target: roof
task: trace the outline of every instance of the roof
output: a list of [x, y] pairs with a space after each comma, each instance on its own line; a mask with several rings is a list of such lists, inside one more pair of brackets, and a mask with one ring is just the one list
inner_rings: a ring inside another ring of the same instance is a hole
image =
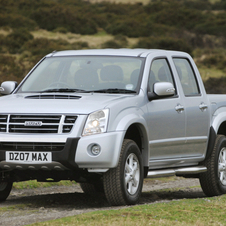
[[66, 56], [85, 55], [93, 55], [112, 56], [122, 56], [141, 57], [148, 57], [146, 56], [154, 52], [169, 52], [166, 50], [148, 49], [89, 49], [87, 50], [68, 50], [64, 51], [54, 52], [48, 55], [49, 56]]

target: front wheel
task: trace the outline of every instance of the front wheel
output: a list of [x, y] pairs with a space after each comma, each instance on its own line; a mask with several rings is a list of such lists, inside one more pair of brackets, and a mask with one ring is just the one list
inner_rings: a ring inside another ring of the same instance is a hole
[[0, 201], [5, 201], [9, 195], [11, 191], [12, 187], [12, 184], [14, 183], [8, 182], [0, 182]]
[[123, 143], [121, 152], [119, 162], [117, 167], [109, 170], [105, 173], [103, 178], [104, 188], [105, 194], [107, 199], [110, 204], [115, 206], [122, 205], [133, 205], [137, 203], [141, 194], [142, 190], [143, 182], [143, 167], [141, 153], [138, 147], [135, 142], [131, 140], [125, 139]]
[[215, 142], [214, 148], [210, 156], [204, 162], [204, 164], [207, 168], [207, 172], [200, 174], [200, 182], [203, 192], [208, 196], [215, 196], [219, 195], [226, 194], [226, 137], [222, 135], [218, 135]]

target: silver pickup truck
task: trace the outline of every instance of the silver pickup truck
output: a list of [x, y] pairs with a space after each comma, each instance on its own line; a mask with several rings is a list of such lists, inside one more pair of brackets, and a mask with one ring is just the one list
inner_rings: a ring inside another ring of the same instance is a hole
[[29, 180], [48, 181], [73, 180], [80, 183], [82, 190], [87, 193], [104, 192], [108, 201], [112, 205], [130, 205], [138, 202], [141, 193], [144, 178], [169, 176], [174, 175], [178, 176], [199, 178], [202, 189], [207, 196], [226, 194], [226, 95], [207, 95], [204, 88], [199, 72], [191, 56], [184, 52], [140, 49], [105, 49], [103, 50], [86, 50], [54, 52], [46, 56], [35, 66], [18, 86], [16, 82], [5, 81], [1, 84], [0, 111], [0, 200], [6, 200], [11, 190], [13, 182]]

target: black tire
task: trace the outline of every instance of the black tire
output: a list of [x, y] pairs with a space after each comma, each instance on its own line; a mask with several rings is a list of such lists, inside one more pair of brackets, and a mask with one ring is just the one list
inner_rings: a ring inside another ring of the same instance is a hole
[[11, 191], [12, 187], [12, 184], [14, 183], [8, 182], [0, 182], [0, 202], [3, 201], [5, 201], [9, 195]]
[[103, 193], [104, 191], [103, 183], [104, 182], [100, 181], [97, 183], [80, 183], [80, 186], [84, 193], [88, 194]]
[[221, 195], [226, 193], [226, 137], [223, 135], [218, 135], [215, 142], [214, 148], [211, 154], [204, 162], [204, 166], [208, 167], [207, 168], [207, 172], [203, 173], [200, 174], [199, 178], [202, 189], [206, 196], [216, 196]]
[[137, 203], [140, 197], [142, 191], [144, 171], [143, 170], [142, 158], [141, 153], [138, 147], [135, 142], [131, 140], [125, 139], [122, 146], [119, 162], [117, 167], [110, 169], [104, 174], [103, 181], [105, 194], [107, 199], [110, 204], [114, 206], [125, 205], [133, 205]]

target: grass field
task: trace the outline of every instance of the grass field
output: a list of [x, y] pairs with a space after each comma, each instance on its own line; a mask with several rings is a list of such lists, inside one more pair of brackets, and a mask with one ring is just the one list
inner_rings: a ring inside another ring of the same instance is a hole
[[211, 198], [193, 199], [177, 200], [169, 202], [157, 203], [150, 204], [146, 205], [136, 206], [129, 208], [125, 208], [118, 210], [100, 211], [83, 214], [71, 217], [68, 217], [46, 222], [31, 224], [34, 226], [61, 226], [65, 225], [70, 226], [70, 225], [91, 226], [107, 226], [119, 226], [134, 225], [138, 226], [151, 225], [155, 226], [159, 225], [170, 226], [172, 225], [177, 226], [194, 226], [205, 226], [226, 225], [225, 211], [226, 209], [226, 195], [218, 197]]
[[17, 182], [13, 183], [13, 188], [16, 189], [28, 189], [44, 187], [59, 186], [70, 186], [76, 183], [74, 181], [70, 181], [66, 180], [67, 181], [53, 182], [38, 182], [35, 180], [29, 180], [31, 181]]
[[[34, 226], [70, 226], [74, 225], [85, 226], [125, 226], [129, 225], [134, 226], [152, 225], [155, 226], [159, 225], [168, 226], [172, 225], [177, 226], [181, 225], [184, 226], [215, 226], [226, 225], [225, 211], [226, 209], [226, 195], [210, 198], [185, 199], [169, 201], [166, 200], [160, 203], [154, 203], [143, 205], [139, 205], [120, 209], [97, 211], [79, 215], [38, 223], [31, 224]], [[75, 182], [66, 181], [58, 183], [38, 183], [35, 181], [24, 182], [14, 183], [15, 188], [19, 189], [22, 188], [32, 188], [55, 185], [70, 185]], [[153, 179], [156, 180], [173, 181], [176, 177], [171, 177], [165, 178]], [[172, 192], [180, 189], [174, 188], [172, 189], [165, 189], [160, 191]], [[2, 211], [5, 211], [3, 207]]]

